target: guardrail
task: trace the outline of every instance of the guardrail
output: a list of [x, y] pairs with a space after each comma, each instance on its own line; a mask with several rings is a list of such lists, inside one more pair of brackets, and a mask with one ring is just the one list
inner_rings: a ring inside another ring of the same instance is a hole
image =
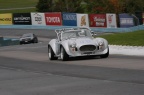
[[[74, 28], [77, 26], [44, 26], [30, 25], [0, 25], [0, 28], [6, 28], [21, 29], [44, 29], [53, 30], [63, 28]], [[140, 25], [138, 26], [127, 28], [100, 28], [90, 27], [93, 31], [98, 32], [131, 32], [139, 30], [144, 30], [144, 25]]]

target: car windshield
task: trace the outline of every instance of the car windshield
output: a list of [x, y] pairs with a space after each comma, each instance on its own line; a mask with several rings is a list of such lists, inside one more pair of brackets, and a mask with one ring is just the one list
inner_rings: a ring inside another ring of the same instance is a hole
[[30, 33], [28, 34], [23, 34], [22, 38], [23, 37], [32, 37], [32, 34]]
[[61, 37], [62, 40], [71, 38], [82, 37], [92, 37], [90, 31], [88, 30], [82, 30], [72, 31], [73, 30], [62, 33], [62, 39]]

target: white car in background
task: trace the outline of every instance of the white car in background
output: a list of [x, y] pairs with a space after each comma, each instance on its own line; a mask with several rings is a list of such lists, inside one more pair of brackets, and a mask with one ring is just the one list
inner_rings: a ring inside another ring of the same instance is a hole
[[55, 30], [56, 34], [57, 34], [57, 38], [56, 39], [52, 39], [48, 44], [48, 55], [50, 60], [57, 60], [59, 58], [63, 60], [64, 61], [69, 60], [70, 57], [87, 56], [100, 56], [102, 58], [107, 58], [109, 55], [109, 51], [108, 42], [107, 40], [103, 38], [97, 37], [96, 38], [91, 35], [93, 35], [90, 29], [82, 28], [68, 28], [64, 29], [59, 29]]

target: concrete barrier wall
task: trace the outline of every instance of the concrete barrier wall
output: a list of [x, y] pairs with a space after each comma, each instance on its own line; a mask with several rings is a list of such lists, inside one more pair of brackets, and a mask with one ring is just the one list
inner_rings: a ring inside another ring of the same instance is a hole
[[0, 37], [0, 46], [2, 46], [3, 38], [4, 37]]
[[0, 38], [0, 46], [6, 46], [15, 45], [19, 45], [20, 44], [19, 39], [14, 39], [14, 40], [9, 38], [9, 39], [1, 37]]
[[[30, 25], [0, 25], [0, 28], [7, 28], [22, 29], [44, 29], [53, 30], [61, 28], [68, 28], [77, 27], [75, 26], [44, 26]], [[131, 32], [139, 30], [144, 30], [144, 25], [138, 25], [140, 26], [136, 26], [128, 28], [98, 28], [90, 27], [93, 31], [98, 32]]]
[[94, 28], [91, 30], [98, 32], [131, 32], [140, 30], [144, 30], [144, 25], [138, 25], [140, 26], [136, 26], [128, 28]]

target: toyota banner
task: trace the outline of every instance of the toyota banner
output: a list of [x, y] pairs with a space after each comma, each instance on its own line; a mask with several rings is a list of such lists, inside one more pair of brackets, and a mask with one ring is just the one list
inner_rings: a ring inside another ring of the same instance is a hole
[[59, 12], [54, 13], [56, 12], [52, 13], [45, 13], [46, 26], [47, 25], [54, 25], [61, 26], [62, 24], [62, 20], [61, 13]]

